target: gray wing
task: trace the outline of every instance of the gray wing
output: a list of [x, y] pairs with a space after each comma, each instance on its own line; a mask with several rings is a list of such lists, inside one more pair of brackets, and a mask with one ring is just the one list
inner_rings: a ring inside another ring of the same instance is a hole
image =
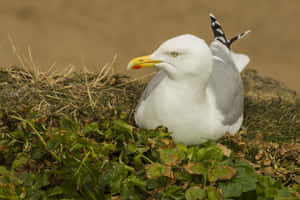
[[138, 109], [142, 102], [146, 100], [149, 96], [152, 91], [156, 88], [167, 75], [164, 71], [160, 70], [161, 71], [157, 72], [150, 82], [148, 84], [142, 94], [140, 98], [136, 107], [136, 111]]
[[231, 125], [235, 123], [243, 113], [243, 105], [244, 97], [243, 86], [239, 71], [235, 65], [229, 50], [225, 45], [218, 41], [214, 41], [210, 46], [210, 48], [214, 57], [213, 62], [213, 67], [212, 74], [209, 80], [208, 87], [211, 88], [216, 98], [216, 104], [218, 109], [220, 110], [224, 117], [223, 124], [226, 125]]

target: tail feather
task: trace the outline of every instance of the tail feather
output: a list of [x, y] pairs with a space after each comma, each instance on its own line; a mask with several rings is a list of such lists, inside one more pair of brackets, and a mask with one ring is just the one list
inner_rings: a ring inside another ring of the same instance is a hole
[[238, 40], [244, 37], [250, 32], [249, 30], [242, 33], [236, 36], [229, 40], [228, 41], [225, 35], [224, 31], [221, 25], [217, 20], [215, 16], [212, 13], [210, 14], [211, 26], [214, 36], [215, 40], [217, 40], [219, 41], [230, 49], [231, 45], [234, 41]]
[[231, 55], [234, 62], [240, 73], [245, 67], [246, 67], [250, 60], [248, 56], [243, 54], [239, 54], [232, 51], [231, 50]]

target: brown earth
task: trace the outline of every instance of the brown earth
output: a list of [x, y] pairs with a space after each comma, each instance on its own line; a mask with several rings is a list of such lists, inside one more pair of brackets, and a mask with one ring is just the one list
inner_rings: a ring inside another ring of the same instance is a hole
[[[222, 23], [228, 35], [232, 36], [248, 29], [252, 30], [251, 34], [234, 45], [234, 50], [248, 54], [251, 59], [250, 68], [256, 68], [261, 73], [282, 81], [289, 87], [300, 93], [300, 68], [298, 60], [300, 42], [299, 37], [300, 1], [296, 0], [284, 1], [259, 0], [245, 1], [230, 0], [223, 3], [216, 0], [192, 0], [188, 1], [172, 0], [161, 1], [157, 0], [144, 1], [140, 0], [88, 0], [53, 0], [49, 1], [43, 0], [28, 0], [24, 1], [10, 0], [1, 0], [0, 5], [0, 65], [19, 65], [18, 58], [14, 55], [8, 35], [13, 39], [20, 54], [26, 54], [29, 46], [35, 61], [44, 71], [55, 62], [58, 69], [64, 68], [69, 64], [75, 65], [80, 69], [86, 65], [89, 69], [98, 70], [106, 63], [111, 61], [114, 55], [118, 55], [115, 71], [124, 72], [128, 61], [133, 57], [151, 53], [160, 43], [171, 37], [185, 33], [195, 34], [209, 42], [213, 39], [209, 24], [208, 13], [213, 12]], [[132, 73], [137, 77], [150, 71], [145, 70]]]

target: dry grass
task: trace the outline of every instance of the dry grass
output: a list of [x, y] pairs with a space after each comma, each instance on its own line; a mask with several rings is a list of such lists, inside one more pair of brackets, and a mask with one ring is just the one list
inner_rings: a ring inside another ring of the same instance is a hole
[[132, 114], [137, 98], [142, 91], [143, 86], [140, 82], [148, 77], [149, 75], [141, 77], [138, 79], [130, 79], [126, 75], [115, 74], [114, 67], [117, 56], [114, 56], [111, 62], [104, 65], [99, 72], [94, 72], [88, 71], [86, 67], [83, 67], [83, 72], [79, 73], [75, 70], [73, 65], [67, 66], [65, 70], [55, 70], [55, 63], [49, 67], [48, 71], [40, 71], [41, 68], [35, 64], [31, 52], [30, 47], [28, 47], [27, 55], [23, 55], [19, 53], [13, 40], [10, 38], [12, 45], [13, 51], [20, 63], [20, 67], [8, 67], [0, 69], [0, 100], [1, 108], [5, 113], [18, 112], [28, 112], [28, 107], [32, 111], [37, 113], [41, 116], [46, 116], [51, 123], [56, 123], [52, 120], [60, 116], [70, 115], [75, 116], [82, 121], [88, 121], [100, 119], [106, 119], [115, 114], [125, 116], [129, 119]]

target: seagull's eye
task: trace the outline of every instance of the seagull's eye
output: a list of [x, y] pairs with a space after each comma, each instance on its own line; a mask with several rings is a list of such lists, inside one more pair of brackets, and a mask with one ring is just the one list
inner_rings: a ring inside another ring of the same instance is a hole
[[176, 57], [180, 55], [178, 54], [180, 53], [174, 51], [170, 52], [170, 54], [172, 57]]

